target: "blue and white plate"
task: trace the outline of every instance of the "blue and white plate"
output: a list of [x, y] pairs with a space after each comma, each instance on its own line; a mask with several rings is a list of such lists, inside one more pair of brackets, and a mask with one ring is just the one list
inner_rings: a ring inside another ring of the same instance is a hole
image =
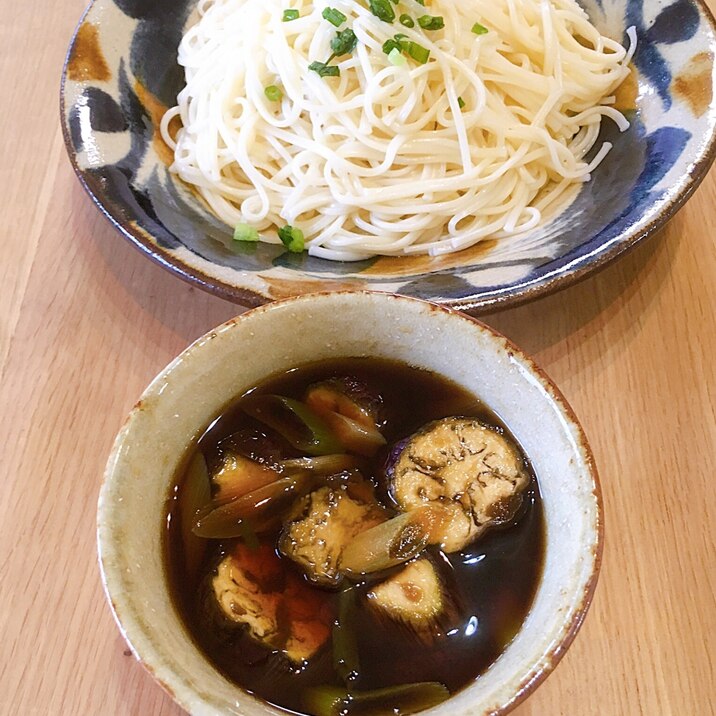
[[183, 72], [176, 62], [177, 47], [195, 0], [95, 0], [83, 17], [69, 50], [62, 84], [62, 122], [68, 153], [79, 178], [97, 205], [123, 235], [154, 260], [186, 280], [240, 304], [255, 306], [274, 299], [316, 291], [351, 288], [370, 288], [433, 300], [475, 312], [527, 301], [566, 286], [607, 264], [661, 227], [682, 206], [706, 174], [716, 151], [714, 136], [716, 120], [715, 79], [716, 31], [713, 18], [701, 0], [584, 0], [583, 4], [595, 25], [608, 36], [626, 43], [625, 28], [636, 26], [638, 41], [632, 77], [618, 90], [618, 105], [633, 123], [622, 135], [607, 121], [602, 136], [615, 146], [572, 205], [549, 225], [522, 238], [503, 242], [485, 241], [470, 250], [444, 257], [377, 258], [356, 263], [339, 263], [284, 252], [282, 247], [264, 244], [250, 246], [232, 241], [230, 229], [207, 212], [167, 170], [173, 155], [158, 133], [159, 120], [183, 86]]

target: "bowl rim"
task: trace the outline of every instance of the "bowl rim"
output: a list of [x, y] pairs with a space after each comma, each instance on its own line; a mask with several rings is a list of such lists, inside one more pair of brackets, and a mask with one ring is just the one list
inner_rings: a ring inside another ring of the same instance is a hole
[[[543, 369], [511, 340], [498, 331], [478, 319], [436, 302], [384, 292], [362, 290], [346, 291], [327, 291], [286, 298], [245, 312], [211, 329], [184, 349], [153, 378], [126, 417], [114, 441], [103, 475], [99, 490], [96, 523], [98, 565], [104, 594], [120, 632], [139, 663], [177, 704], [188, 710], [191, 706], [173, 687], [158, 675], [152, 663], [153, 653], [148, 659], [132, 641], [120, 615], [120, 609], [110, 588], [108, 574], [114, 571], [113, 566], [105, 564], [102, 535], [103, 525], [115, 508], [106, 498], [114, 478], [114, 473], [133, 420], [142, 410], [142, 404], [158, 384], [163, 381], [188, 354], [198, 349], [211, 337], [242, 323], [245, 316], [264, 313], [278, 307], [338, 295], [378, 295], [395, 300], [428, 304], [432, 309], [475, 324], [492, 338], [501, 341], [505, 352], [516, 357], [538, 380], [575, 432], [575, 444], [584, 461], [585, 468], [593, 484], [592, 494], [595, 500], [595, 528], [589, 534], [594, 538], [591, 547], [593, 558], [591, 570], [568, 623], [562, 625], [559, 639], [552, 643], [541, 661], [535, 664], [516, 689], [511, 699], [488, 712], [484, 712], [483, 716], [505, 716], [530, 696], [555, 669], [574, 640], [591, 606], [602, 566], [604, 545], [604, 500], [598, 470], [586, 434], [573, 409], [561, 391]], [[180, 683], [182, 678], [172, 674]], [[120, 601], [126, 599], [123, 592]]]
[[[528, 281], [480, 291], [473, 295], [459, 299], [447, 299], [439, 304], [476, 315], [482, 315], [498, 309], [512, 308], [565, 289], [604, 269], [623, 255], [627, 254], [666, 225], [684, 205], [703, 181], [716, 157], [716, 127], [707, 141], [701, 148], [682, 186], [676, 194], [669, 197], [656, 216], [638, 231], [628, 230], [621, 234], [622, 238], [605, 251], [568, 272], [559, 268]], [[98, 209], [130, 244], [157, 264], [188, 283], [219, 297], [249, 308], [257, 307], [275, 300], [251, 289], [210, 276], [161, 247], [146, 231], [135, 225], [125, 225], [90, 187], [79, 166], [66, 120], [66, 87], [69, 63], [81, 28], [96, 4], [106, 0], [90, 0], [74, 31], [64, 59], [59, 94], [60, 122], [65, 146], [70, 162], [79, 181]], [[691, 0], [703, 15], [710, 27], [712, 33], [716, 36], [716, 19], [705, 0]], [[360, 277], [347, 277], [345, 281], [360, 280]]]

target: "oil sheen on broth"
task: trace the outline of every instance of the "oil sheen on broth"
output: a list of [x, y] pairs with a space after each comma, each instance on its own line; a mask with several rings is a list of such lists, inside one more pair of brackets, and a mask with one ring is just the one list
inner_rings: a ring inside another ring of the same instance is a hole
[[[184, 463], [168, 506], [166, 541], [167, 574], [177, 610], [198, 647], [225, 676], [244, 689], [285, 710], [315, 715], [411, 713], [433, 705], [471, 683], [499, 657], [528, 614], [542, 570], [545, 540], [541, 497], [530, 464], [497, 416], [462, 388], [440, 376], [402, 364], [376, 359], [338, 359], [310, 365], [275, 376], [230, 404], [206, 431]], [[253, 490], [246, 498], [236, 476]]]

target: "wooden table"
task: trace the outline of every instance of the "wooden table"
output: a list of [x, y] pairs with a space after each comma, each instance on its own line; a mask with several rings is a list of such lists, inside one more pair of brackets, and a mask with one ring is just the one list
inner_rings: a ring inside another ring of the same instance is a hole
[[[0, 82], [5, 102], [1, 117], [3, 225], [0, 258], [0, 711], [6, 715], [149, 716], [181, 713], [128, 653], [104, 601], [95, 556], [95, 505], [104, 462], [123, 417], [153, 375], [196, 337], [238, 312], [237, 307], [192, 288], [149, 262], [120, 238], [94, 208], [72, 173], [60, 135], [57, 95], [64, 52], [85, 0], [4, 2]], [[611, 267], [579, 285], [530, 305], [489, 316], [486, 320], [535, 356], [572, 402], [592, 442], [604, 487], [607, 537], [604, 565], [594, 604], [580, 635], [553, 676], [516, 712], [517, 716], [631, 716], [635, 714], [701, 716], [716, 713], [716, 415], [716, 318], [716, 173], [712, 173], [683, 211], [660, 234]]]

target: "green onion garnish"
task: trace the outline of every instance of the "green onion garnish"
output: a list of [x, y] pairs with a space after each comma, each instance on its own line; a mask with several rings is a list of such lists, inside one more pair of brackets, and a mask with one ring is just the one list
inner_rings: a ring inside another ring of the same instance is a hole
[[465, 107], [465, 103], [462, 97], [458, 97], [457, 100], [458, 104], [460, 109], [463, 109]]
[[278, 86], [274, 85], [268, 85], [264, 91], [266, 96], [269, 101], [276, 102], [280, 101], [283, 95], [282, 90]]
[[408, 54], [420, 64], [425, 64], [428, 60], [431, 51], [417, 43], [411, 41], [408, 43], [407, 50]]
[[372, 13], [380, 19], [386, 22], [392, 23], [396, 17], [395, 12], [389, 0], [369, 0], [369, 6]]
[[409, 28], [413, 28], [415, 24], [414, 20], [408, 15], [404, 13], [399, 16], [399, 22], [404, 26]]
[[346, 16], [341, 12], [335, 8], [327, 7], [322, 11], [322, 17], [336, 27], [338, 27], [346, 21]]
[[444, 28], [444, 21], [442, 16], [435, 16], [425, 15], [418, 18], [417, 20], [420, 27], [426, 30], [433, 31], [438, 30]]
[[424, 0], [416, 0], [417, 3], [423, 6], [425, 5]]
[[403, 66], [407, 64], [407, 60], [404, 56], [399, 48], [395, 47], [388, 52], [388, 59], [393, 65], [398, 66]]
[[323, 62], [315, 61], [309, 65], [308, 69], [315, 72], [322, 77], [335, 77], [340, 75], [340, 71], [339, 67], [329, 65]]
[[407, 35], [398, 32], [394, 37], [387, 40], [383, 43], [382, 49], [385, 54], [389, 54], [394, 48], [401, 52], [407, 51], [409, 42], [406, 42]]
[[471, 31], [476, 35], [480, 35], [488, 33], [488, 29], [484, 26], [479, 23], [476, 22], [472, 27]]
[[390, 55], [394, 51], [401, 52], [402, 48], [400, 42], [393, 38], [389, 38], [391, 39], [386, 40], [382, 46], [382, 50], [385, 54]]
[[299, 10], [295, 9], [286, 9], [283, 13], [282, 21], [287, 22], [292, 21], [299, 18]]
[[289, 252], [296, 253], [300, 253], [304, 251], [305, 247], [304, 234], [300, 229], [287, 225], [278, 230], [278, 236]]
[[235, 226], [233, 238], [235, 241], [246, 242], [259, 242], [259, 233], [255, 228], [245, 223], [240, 223]]
[[333, 50], [334, 56], [340, 56], [351, 53], [355, 48], [357, 44], [357, 38], [352, 29], [349, 28], [342, 31], [338, 31], [330, 43], [331, 49]]

